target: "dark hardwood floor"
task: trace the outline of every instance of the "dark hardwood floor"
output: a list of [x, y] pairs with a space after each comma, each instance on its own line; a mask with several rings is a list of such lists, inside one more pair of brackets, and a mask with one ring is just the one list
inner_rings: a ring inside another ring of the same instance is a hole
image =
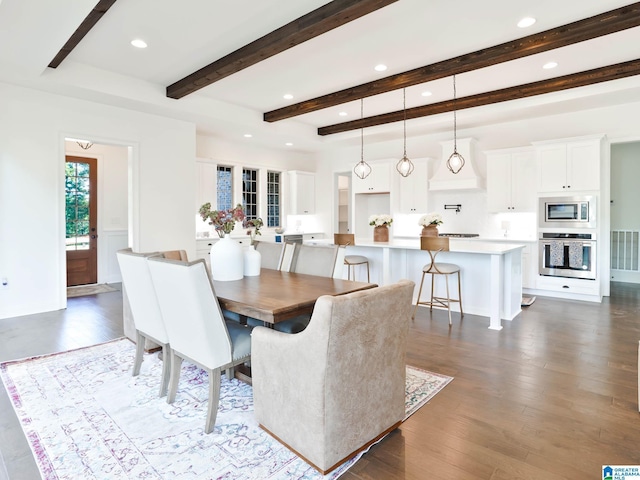
[[[612, 286], [612, 296], [597, 304], [540, 297], [512, 322], [503, 322], [504, 328], [501, 332], [487, 330], [488, 319], [467, 315], [461, 322], [455, 315], [453, 326], [449, 328], [446, 312], [420, 309], [410, 332], [408, 364], [456, 377], [449, 385], [394, 432], [373, 448], [341, 478], [346, 480], [381, 479], [482, 479], [486, 480], [601, 479], [601, 467], [607, 464], [640, 465], [640, 416], [638, 412], [637, 367], [640, 332], [640, 285], [618, 284]], [[70, 299], [67, 311], [0, 320], [0, 361], [84, 346], [122, 336], [121, 294], [116, 292]], [[0, 446], [10, 480], [28, 480], [40, 478], [4, 388], [0, 394]]]

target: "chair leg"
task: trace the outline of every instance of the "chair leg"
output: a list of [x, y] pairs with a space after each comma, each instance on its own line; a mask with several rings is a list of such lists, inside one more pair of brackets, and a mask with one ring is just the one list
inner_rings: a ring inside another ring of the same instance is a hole
[[434, 301], [434, 290], [435, 280], [436, 276], [432, 273], [431, 274], [431, 291], [430, 308], [430, 312], [432, 312], [433, 305]]
[[162, 360], [163, 364], [162, 369], [159, 397], [167, 396], [167, 392], [171, 369], [171, 353], [169, 345], [162, 345]]
[[205, 428], [205, 433], [208, 434], [212, 431], [215, 425], [219, 403], [221, 378], [221, 370], [219, 369], [209, 370], [209, 394], [208, 407]]
[[140, 332], [136, 330], [136, 350], [133, 369], [132, 376], [139, 376], [141, 366], [143, 359], [145, 343], [145, 338]]
[[417, 311], [417, 309], [420, 304], [420, 300], [425, 276], [425, 272], [423, 272], [423, 273], [420, 285], [417, 299], [412, 318], [413, 321], [415, 319], [415, 315]]
[[449, 288], [449, 275], [445, 275], [446, 288], [447, 300], [447, 307], [448, 311], [449, 323], [450, 327], [452, 325], [451, 312], [450, 303], [451, 305], [451, 300]]
[[457, 272], [458, 278], [458, 289], [459, 295], [458, 295], [460, 310], [460, 316], [462, 317], [464, 315], [463, 312], [461, 294], [461, 284], [460, 271]]
[[370, 277], [369, 262], [366, 262], [367, 274], [367, 283], [370, 283]]
[[173, 349], [170, 349], [170, 353], [171, 369], [169, 387], [167, 397], [167, 403], [172, 404], [175, 400], [180, 376], [181, 366], [183, 359], [177, 355]]
[[225, 372], [228, 381], [234, 378], [235, 376], [235, 370], [233, 366], [226, 369]]

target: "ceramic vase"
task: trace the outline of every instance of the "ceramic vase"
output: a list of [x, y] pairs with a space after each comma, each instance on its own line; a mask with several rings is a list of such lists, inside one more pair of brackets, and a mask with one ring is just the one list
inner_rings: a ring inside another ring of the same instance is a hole
[[243, 272], [244, 276], [259, 276], [261, 268], [261, 253], [257, 251], [253, 245], [250, 245], [244, 252], [244, 266]]
[[244, 269], [244, 256], [242, 247], [237, 241], [232, 239], [229, 235], [224, 235], [219, 241], [215, 242], [211, 248], [210, 257], [211, 271], [213, 280], [224, 281], [233, 281], [243, 279]]
[[374, 229], [373, 236], [374, 242], [388, 242], [389, 240], [389, 231], [388, 226], [384, 225], [382, 226], [375, 226]]
[[430, 224], [428, 225], [423, 227], [421, 234], [421, 236], [430, 237], [438, 237], [439, 233], [437, 226], [437, 225]]

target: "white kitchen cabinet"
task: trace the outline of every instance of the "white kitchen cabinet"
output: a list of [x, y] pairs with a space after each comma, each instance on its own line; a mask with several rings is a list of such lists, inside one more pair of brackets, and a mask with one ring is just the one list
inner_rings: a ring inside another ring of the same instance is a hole
[[352, 189], [355, 194], [368, 193], [388, 193], [390, 190], [390, 163], [379, 163], [377, 164], [371, 164], [372, 171], [365, 179], [361, 179], [355, 175], [355, 173], [352, 174]]
[[569, 192], [592, 191], [600, 189], [600, 170], [601, 138], [553, 144], [541, 144], [536, 147], [538, 162], [538, 192], [544, 193], [549, 192]]
[[211, 203], [213, 209], [217, 208], [217, 165], [209, 162], [196, 160], [196, 182], [197, 187], [196, 200], [196, 213], [202, 205], [207, 202]]
[[288, 171], [289, 180], [290, 204], [289, 214], [295, 215], [310, 214], [315, 214], [315, 174], [310, 172], [294, 171]]
[[533, 149], [520, 149], [516, 150], [505, 150], [486, 152], [487, 160], [487, 204], [489, 212], [521, 212], [536, 211], [536, 191], [534, 182], [536, 167], [535, 157]]
[[407, 177], [403, 177], [398, 174], [399, 179], [398, 190], [400, 212], [408, 214], [417, 213], [427, 213], [428, 185], [428, 166], [427, 159], [417, 159], [412, 161], [414, 164], [414, 171]]

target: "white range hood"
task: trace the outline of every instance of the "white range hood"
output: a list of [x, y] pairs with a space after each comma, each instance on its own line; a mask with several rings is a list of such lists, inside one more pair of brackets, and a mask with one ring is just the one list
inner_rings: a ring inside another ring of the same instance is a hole
[[485, 180], [478, 173], [475, 165], [474, 156], [474, 144], [475, 140], [473, 138], [457, 139], [457, 151], [465, 158], [465, 164], [461, 170], [455, 175], [447, 168], [446, 163], [449, 157], [453, 153], [454, 145], [453, 140], [444, 142], [441, 142], [442, 150], [442, 157], [436, 171], [429, 181], [429, 191], [477, 190], [485, 189]]

